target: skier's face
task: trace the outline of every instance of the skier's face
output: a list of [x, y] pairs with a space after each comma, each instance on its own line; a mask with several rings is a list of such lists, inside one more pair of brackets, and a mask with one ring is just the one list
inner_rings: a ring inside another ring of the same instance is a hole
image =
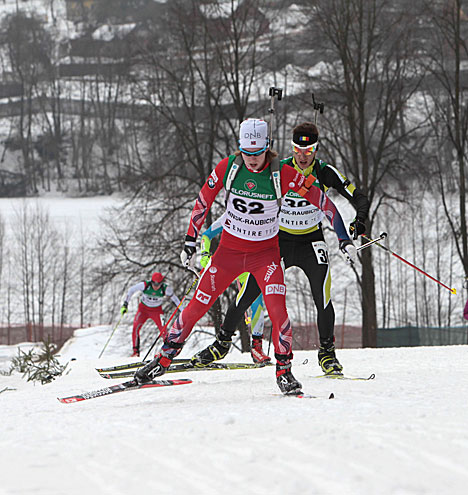
[[153, 281], [152, 284], [152, 286], [154, 290], [158, 290], [161, 286], [161, 283], [158, 283]]
[[257, 172], [261, 171], [264, 167], [266, 163], [266, 155], [267, 149], [263, 148], [247, 148], [244, 150], [242, 150], [242, 157], [245, 164], [248, 169], [252, 171]]
[[295, 161], [298, 166], [303, 170], [309, 167], [313, 162], [315, 158], [318, 145], [316, 142], [314, 145], [304, 148], [293, 145], [293, 152]]

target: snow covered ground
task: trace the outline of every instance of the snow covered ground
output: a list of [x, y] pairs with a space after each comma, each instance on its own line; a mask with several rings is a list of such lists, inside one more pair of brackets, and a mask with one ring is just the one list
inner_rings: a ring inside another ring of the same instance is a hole
[[0, 214], [5, 223], [6, 231], [7, 235], [11, 235], [11, 231], [17, 227], [18, 222], [17, 218], [19, 213], [27, 206], [35, 211], [39, 209], [48, 213], [53, 224], [60, 232], [67, 232], [79, 239], [84, 238], [92, 238], [98, 235], [101, 228], [101, 217], [105, 216], [107, 209], [117, 206], [121, 200], [116, 196], [100, 196], [88, 198], [70, 198], [48, 196], [36, 198], [0, 198]]
[[[177, 387], [131, 391], [72, 404], [60, 404], [56, 398], [104, 387], [110, 383], [96, 374], [95, 367], [131, 361], [128, 330], [118, 329], [102, 358], [97, 358], [110, 333], [110, 327], [102, 326], [78, 330], [61, 351], [62, 362], [69, 362], [66, 374], [48, 385], [27, 383], [19, 374], [0, 376], [0, 389], [13, 388], [0, 394], [0, 494], [68, 494], [121, 494], [152, 493], [160, 495], [197, 494], [320, 494], [393, 494], [465, 494], [468, 483], [468, 346], [339, 350], [339, 356], [348, 375], [365, 376], [375, 372], [375, 380], [363, 382], [313, 378], [319, 374], [315, 351], [296, 352], [294, 373], [303, 382], [305, 391], [317, 395], [320, 399], [298, 399], [279, 396], [272, 368], [236, 371], [205, 371], [167, 375], [173, 378], [192, 378], [193, 384]], [[8, 361], [17, 348], [4, 346], [0, 350], [0, 370], [9, 369]], [[250, 361], [249, 356], [233, 351], [228, 360]], [[185, 357], [194, 352], [188, 345], [184, 352]], [[326, 399], [334, 391], [335, 400]]]

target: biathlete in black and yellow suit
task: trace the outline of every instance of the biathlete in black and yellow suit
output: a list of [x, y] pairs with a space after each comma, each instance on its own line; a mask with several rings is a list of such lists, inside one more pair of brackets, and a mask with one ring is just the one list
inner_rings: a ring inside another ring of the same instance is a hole
[[[317, 321], [320, 343], [318, 357], [319, 363], [324, 373], [340, 373], [343, 368], [336, 357], [334, 342], [334, 326], [335, 314], [331, 298], [331, 277], [327, 244], [323, 234], [322, 225], [325, 215], [323, 211], [311, 204], [291, 189], [284, 197], [280, 213], [279, 241], [280, 253], [286, 269], [293, 266], [301, 268], [309, 280], [310, 287], [317, 310]], [[292, 146], [294, 155], [280, 162], [290, 166], [307, 177], [315, 178], [313, 184], [319, 187], [325, 192], [331, 187], [351, 202], [356, 210], [356, 217], [349, 227], [355, 239], [361, 234], [365, 233], [365, 225], [370, 205], [367, 197], [334, 167], [317, 158], [318, 140], [319, 131], [314, 123], [306, 122], [297, 126], [293, 131]], [[247, 309], [261, 292], [254, 277], [250, 274], [241, 297], [229, 306], [222, 327], [225, 334], [233, 334]], [[215, 343], [195, 355], [193, 360], [206, 362], [213, 354], [210, 349]]]

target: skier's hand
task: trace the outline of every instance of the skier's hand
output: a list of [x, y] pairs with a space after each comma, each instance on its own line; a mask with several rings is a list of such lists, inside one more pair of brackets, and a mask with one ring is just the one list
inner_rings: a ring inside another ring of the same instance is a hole
[[349, 227], [349, 232], [354, 240], [357, 240], [359, 235], [363, 235], [366, 231], [366, 227], [364, 223], [361, 219], [357, 218], [355, 218], [351, 223]]
[[209, 262], [211, 258], [211, 253], [206, 251], [201, 253], [201, 258], [200, 263], [203, 268], [207, 268], [206, 267]]
[[347, 263], [353, 266], [357, 259], [357, 252], [356, 248], [352, 242], [351, 240], [341, 240], [339, 243], [339, 248], [342, 253], [344, 256]]
[[128, 310], [128, 303], [129, 302], [125, 301], [122, 306], [120, 311], [122, 315], [126, 314]]
[[193, 266], [194, 259], [192, 259], [196, 251], [196, 238], [187, 234], [185, 237], [185, 243], [184, 248], [180, 255], [181, 261], [183, 266], [187, 268], [190, 266]]

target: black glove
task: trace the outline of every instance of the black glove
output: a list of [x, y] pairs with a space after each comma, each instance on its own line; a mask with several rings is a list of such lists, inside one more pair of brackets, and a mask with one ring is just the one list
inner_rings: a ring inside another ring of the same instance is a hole
[[196, 238], [187, 234], [185, 237], [185, 244], [180, 256], [183, 266], [187, 268], [191, 265], [191, 260], [196, 251]]
[[361, 219], [357, 218], [355, 218], [351, 223], [349, 227], [349, 232], [354, 240], [357, 240], [359, 235], [363, 235], [366, 231], [366, 227], [364, 223]]

